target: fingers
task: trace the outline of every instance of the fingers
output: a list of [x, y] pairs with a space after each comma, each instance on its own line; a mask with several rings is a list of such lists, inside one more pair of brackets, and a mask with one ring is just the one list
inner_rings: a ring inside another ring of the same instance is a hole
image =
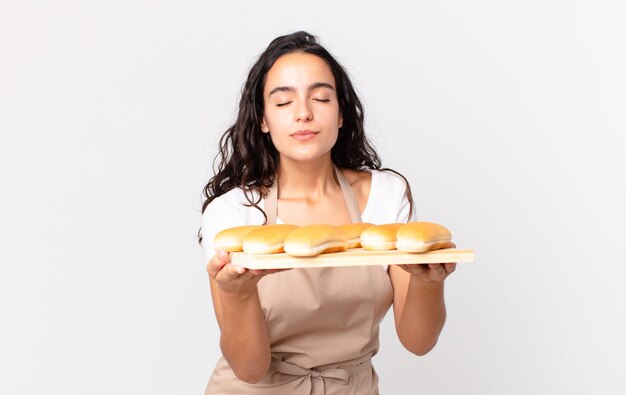
[[222, 278], [226, 280], [233, 279], [238, 277], [246, 272], [246, 269], [240, 266], [230, 264], [230, 254], [224, 251], [219, 251], [214, 256], [207, 265], [207, 271], [212, 278], [217, 279], [218, 274]]
[[244, 268], [240, 266], [232, 264], [230, 264], [226, 266], [225, 270], [226, 270], [229, 277], [236, 278], [246, 273], [247, 269]]
[[217, 274], [223, 267], [225, 265], [229, 262], [229, 257], [228, 253], [223, 251], [218, 251], [208, 263], [206, 268], [208, 273], [210, 277], [215, 278]]
[[444, 264], [444, 268], [448, 275], [455, 271], [456, 267], [456, 263], [454, 262], [450, 263], [446, 263]]
[[430, 270], [433, 275], [437, 278], [442, 280], [446, 278], [456, 269], [456, 265], [455, 261], [450, 263], [434, 264], [428, 264]]
[[280, 269], [260, 270], [256, 269], [252, 270], [247, 269], [241, 266], [235, 265], [230, 263], [230, 254], [223, 251], [219, 251], [212, 258], [207, 265], [207, 271], [211, 277], [215, 279], [219, 276], [220, 281], [228, 281], [236, 279], [243, 276], [244, 274], [248, 277], [264, 276], [264, 275], [276, 273], [282, 271], [289, 270], [291, 269]]
[[275, 270], [264, 270], [254, 269], [248, 271], [254, 276], [263, 276], [269, 274], [275, 273], [277, 271]]
[[284, 269], [252, 269], [248, 271], [254, 276], [264, 276], [269, 274], [273, 274], [285, 271], [292, 270], [292, 268], [288, 268]]
[[428, 264], [429, 268], [431, 272], [435, 278], [441, 279], [445, 278], [446, 274], [447, 274], [443, 264]]

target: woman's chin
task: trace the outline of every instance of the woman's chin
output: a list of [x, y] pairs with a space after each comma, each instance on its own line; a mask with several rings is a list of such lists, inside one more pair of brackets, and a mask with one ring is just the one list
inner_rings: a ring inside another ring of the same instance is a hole
[[281, 159], [293, 162], [318, 162], [324, 160], [330, 159], [330, 151], [322, 152], [315, 150], [300, 150], [297, 152], [292, 152], [284, 154], [281, 154]]

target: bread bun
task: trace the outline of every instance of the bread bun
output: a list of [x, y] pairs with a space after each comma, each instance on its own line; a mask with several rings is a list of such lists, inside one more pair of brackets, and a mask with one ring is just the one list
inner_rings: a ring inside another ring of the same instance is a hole
[[399, 223], [390, 223], [392, 224], [387, 224], [368, 227], [361, 234], [361, 244], [364, 249], [369, 250], [392, 250], [396, 248], [396, 233], [399, 228], [405, 224]]
[[439, 224], [428, 222], [410, 222], [399, 228], [397, 232], [397, 239], [396, 248], [401, 251], [408, 252], [422, 252], [450, 247], [452, 236], [449, 230], [443, 226]]
[[252, 254], [267, 254], [284, 252], [284, 241], [287, 235], [292, 231], [298, 228], [297, 226], [288, 224], [273, 224], [271, 225], [265, 225], [251, 231], [244, 237], [243, 244], [243, 251]]
[[339, 227], [323, 224], [316, 224], [301, 227], [288, 234], [285, 240], [284, 249], [287, 254], [298, 257], [307, 257], [319, 255], [321, 253], [345, 251], [348, 247], [348, 235]]
[[365, 229], [369, 227], [374, 226], [374, 224], [368, 223], [354, 223], [346, 225], [341, 226], [339, 227], [347, 234], [348, 240], [348, 249], [355, 248], [359, 248], [361, 245], [361, 234]]
[[236, 252], [243, 251], [243, 238], [251, 231], [261, 226], [259, 225], [248, 225], [244, 226], [233, 227], [223, 230], [216, 235], [214, 239], [214, 247], [215, 251], [219, 251]]

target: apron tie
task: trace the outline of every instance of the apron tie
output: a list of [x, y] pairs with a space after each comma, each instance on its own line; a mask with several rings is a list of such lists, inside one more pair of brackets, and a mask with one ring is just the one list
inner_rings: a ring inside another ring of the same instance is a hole
[[371, 358], [357, 365], [345, 367], [319, 370], [303, 368], [297, 365], [276, 359], [272, 358], [270, 370], [293, 376], [303, 377], [308, 380], [310, 388], [309, 395], [322, 395], [325, 393], [324, 382], [325, 379], [332, 379], [339, 380], [341, 384], [347, 384], [350, 376], [372, 369]]

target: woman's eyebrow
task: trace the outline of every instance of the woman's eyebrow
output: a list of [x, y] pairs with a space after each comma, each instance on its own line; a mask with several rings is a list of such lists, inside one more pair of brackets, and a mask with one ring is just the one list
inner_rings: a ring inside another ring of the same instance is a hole
[[[321, 88], [326, 88], [334, 91], [334, 87], [330, 84], [325, 82], [317, 82], [310, 85], [309, 85], [308, 89], [309, 91]], [[279, 92], [295, 92], [296, 88], [289, 86], [280, 86], [271, 90], [267, 97], [269, 97], [273, 94]]]
[[315, 83], [314, 83], [309, 86], [309, 90], [312, 90], [320, 88], [327, 88], [334, 91], [334, 87], [330, 84], [325, 82], [317, 82]]
[[279, 87], [277, 87], [271, 90], [268, 96], [269, 97], [275, 93], [280, 92], [293, 92], [295, 91], [295, 87], [281, 86]]

